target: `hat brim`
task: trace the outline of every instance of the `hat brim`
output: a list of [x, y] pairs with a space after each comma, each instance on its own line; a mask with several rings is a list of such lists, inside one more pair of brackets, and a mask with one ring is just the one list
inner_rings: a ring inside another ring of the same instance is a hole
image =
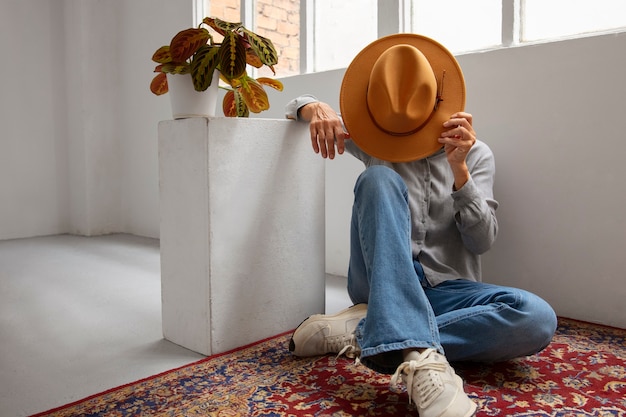
[[[346, 70], [340, 90], [340, 109], [346, 128], [354, 142], [368, 155], [391, 162], [405, 162], [425, 158], [443, 147], [438, 141], [443, 129], [443, 124], [452, 114], [464, 110], [465, 102], [465, 84], [463, 74], [455, 57], [444, 46], [429, 38], [414, 34], [397, 34], [381, 38], [366, 46], [353, 60]], [[407, 44], [418, 48], [428, 60], [436, 77], [440, 80], [445, 70], [445, 78], [442, 99], [436, 110], [426, 124], [417, 132], [404, 136], [394, 136], [380, 129], [371, 118], [367, 105], [367, 91], [370, 73], [378, 57], [390, 47], [399, 44]]]

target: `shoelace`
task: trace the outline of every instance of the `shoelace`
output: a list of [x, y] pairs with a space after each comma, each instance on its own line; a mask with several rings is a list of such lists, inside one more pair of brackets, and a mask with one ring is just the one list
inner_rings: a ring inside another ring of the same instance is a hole
[[339, 351], [336, 357], [337, 358], [345, 354], [345, 356], [349, 358], [353, 358], [357, 357], [360, 352], [360, 350], [352, 345], [346, 345]]
[[[402, 363], [393, 375], [391, 379], [391, 385], [395, 387], [401, 377], [404, 380], [409, 398], [409, 403], [413, 402], [421, 408], [425, 408], [437, 398], [443, 389], [442, 381], [439, 372], [444, 372], [447, 367], [446, 363], [437, 361], [433, 356], [434, 350], [428, 349], [422, 353], [418, 359]], [[418, 401], [414, 401], [412, 397], [414, 383], [417, 388]]]
[[337, 358], [343, 355], [349, 358], [353, 358], [357, 357], [360, 353], [360, 349], [358, 348], [354, 334], [350, 335], [352, 336], [346, 338], [345, 336], [337, 337], [332, 340], [327, 340], [328, 351], [332, 352], [337, 351]]

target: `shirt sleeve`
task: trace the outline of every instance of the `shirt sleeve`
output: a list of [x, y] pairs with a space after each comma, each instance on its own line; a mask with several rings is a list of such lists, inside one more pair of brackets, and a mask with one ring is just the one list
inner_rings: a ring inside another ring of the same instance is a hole
[[493, 189], [495, 170], [495, 163], [493, 155], [487, 146], [483, 145], [482, 149], [475, 153], [470, 169], [471, 179], [460, 189], [452, 193], [455, 212], [455, 219], [465, 247], [473, 253], [481, 254], [489, 250], [495, 241], [498, 231], [498, 225], [495, 213], [499, 203], [494, 199]]
[[308, 94], [304, 94], [288, 102], [285, 108], [285, 118], [295, 120], [300, 120], [299, 113], [299, 109], [305, 105], [308, 104], [319, 101], [315, 96]]

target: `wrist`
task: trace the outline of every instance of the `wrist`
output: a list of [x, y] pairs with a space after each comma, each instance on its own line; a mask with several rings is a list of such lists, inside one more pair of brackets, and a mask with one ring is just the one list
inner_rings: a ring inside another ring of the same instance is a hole
[[456, 170], [453, 169], [454, 179], [453, 190], [456, 191], [460, 190], [470, 179], [471, 177], [466, 165], [464, 163], [463, 166]]
[[298, 116], [299, 120], [301, 120], [309, 122], [311, 121], [314, 114], [315, 108], [319, 103], [320, 102], [310, 102], [312, 103], [307, 103], [302, 106], [298, 109]]

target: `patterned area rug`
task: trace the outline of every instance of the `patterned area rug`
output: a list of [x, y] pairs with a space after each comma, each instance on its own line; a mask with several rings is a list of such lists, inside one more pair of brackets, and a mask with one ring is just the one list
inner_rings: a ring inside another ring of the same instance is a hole
[[[294, 358], [288, 351], [289, 334], [283, 334], [234, 351], [204, 359], [196, 363], [99, 394], [36, 416], [208, 416], [212, 417], [349, 416], [417, 416], [402, 387], [390, 389], [388, 376], [375, 373], [349, 359], [330, 356], [315, 358]], [[563, 416], [626, 416], [626, 330], [604, 327], [567, 319], [560, 319], [557, 333], [551, 345], [538, 355], [494, 365], [456, 364], [455, 369], [465, 378], [468, 394], [479, 403], [479, 416], [552, 417]]]

